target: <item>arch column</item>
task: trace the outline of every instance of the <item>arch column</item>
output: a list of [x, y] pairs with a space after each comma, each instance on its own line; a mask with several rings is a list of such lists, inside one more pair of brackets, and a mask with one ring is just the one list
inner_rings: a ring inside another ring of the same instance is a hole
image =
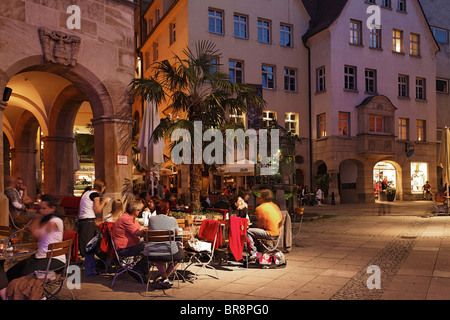
[[339, 170], [328, 170], [328, 173], [330, 177], [330, 180], [328, 194], [328, 204], [331, 204], [332, 199], [331, 196], [334, 191], [335, 199], [335, 203], [336, 205], [340, 204], [339, 184]]
[[41, 138], [44, 144], [44, 192], [52, 194], [58, 197], [69, 195], [73, 195], [74, 177], [74, 169], [73, 165], [74, 161], [73, 156], [73, 145], [76, 140], [72, 137], [60, 137], [49, 136]]
[[363, 203], [371, 203], [375, 202], [375, 199], [373, 187], [373, 169], [376, 162], [371, 161], [363, 162], [363, 166], [359, 167], [358, 165], [357, 188], [357, 192], [358, 202]]
[[[104, 179], [107, 185], [105, 193], [113, 199], [118, 198], [122, 199], [125, 192], [132, 192], [132, 169], [133, 165], [132, 161], [131, 152], [132, 120], [113, 116], [103, 116], [91, 120], [94, 128], [95, 169], [95, 177]], [[118, 163], [117, 158], [119, 154], [127, 157], [127, 164]]]
[[[9, 226], [9, 208], [8, 199], [4, 193], [4, 168], [3, 145], [3, 130], [1, 130], [0, 149], [0, 226]], [[7, 105], [7, 103], [0, 101], [0, 122], [3, 127], [3, 112]], [[0, 84], [0, 91], [3, 92], [4, 86]]]

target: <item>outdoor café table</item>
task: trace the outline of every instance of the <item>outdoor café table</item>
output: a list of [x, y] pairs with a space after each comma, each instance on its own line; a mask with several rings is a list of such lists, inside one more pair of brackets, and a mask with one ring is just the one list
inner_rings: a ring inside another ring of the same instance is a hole
[[37, 251], [33, 249], [20, 249], [15, 251], [11, 250], [11, 251], [6, 250], [6, 252], [2, 250], [0, 254], [0, 268], [4, 269], [4, 265], [6, 262], [10, 264], [14, 264], [17, 260], [27, 258], [35, 254]]

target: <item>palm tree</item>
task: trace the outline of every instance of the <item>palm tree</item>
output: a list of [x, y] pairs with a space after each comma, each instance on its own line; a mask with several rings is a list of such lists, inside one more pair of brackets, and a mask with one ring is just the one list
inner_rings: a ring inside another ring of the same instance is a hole
[[[221, 54], [212, 41], [201, 41], [194, 44], [194, 51], [188, 47], [183, 50], [183, 58], [175, 54], [172, 63], [168, 60], [156, 62], [153, 66], [154, 74], [146, 79], [135, 78], [131, 84], [131, 93], [135, 96], [140, 96], [144, 99], [152, 100], [158, 105], [167, 105], [163, 113], [168, 115], [162, 118], [159, 126], [153, 131], [155, 142], [162, 138], [169, 138], [175, 129], [186, 129], [194, 138], [194, 121], [202, 121], [202, 133], [208, 129], [222, 129], [229, 124], [226, 119], [226, 113], [245, 113], [250, 105], [261, 108], [265, 107], [265, 102], [256, 92], [255, 88], [249, 85], [230, 82], [227, 74], [220, 72], [217, 61]], [[202, 166], [191, 161], [190, 168], [190, 177], [191, 205], [196, 209], [200, 203], [200, 183]], [[171, 149], [178, 142], [174, 142], [170, 145]], [[192, 158], [195, 152], [191, 152]]]

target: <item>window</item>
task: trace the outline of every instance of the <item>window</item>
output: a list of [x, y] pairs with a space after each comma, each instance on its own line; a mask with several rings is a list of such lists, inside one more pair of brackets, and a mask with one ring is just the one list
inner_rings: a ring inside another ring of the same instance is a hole
[[208, 12], [209, 28], [209, 32], [219, 34], [223, 34], [223, 11], [213, 9], [209, 9]]
[[417, 141], [426, 141], [426, 135], [425, 137], [426, 129], [426, 121], [424, 120], [416, 120], [416, 137]]
[[374, 0], [366, 0], [366, 2], [375, 4], [377, 2]]
[[402, 12], [406, 12], [406, 0], [397, 0], [397, 10]]
[[380, 133], [384, 132], [384, 118], [380, 116], [370, 116], [369, 127], [369, 132], [376, 133]]
[[420, 35], [412, 33], [410, 35], [410, 55], [415, 56], [420, 56]]
[[291, 47], [293, 46], [292, 41], [292, 25], [282, 24], [280, 26], [280, 45], [282, 46]]
[[422, 188], [425, 183], [429, 180], [428, 175], [428, 163], [412, 162], [411, 163], [411, 192], [414, 193], [423, 194], [423, 190]]
[[214, 56], [211, 56], [209, 57], [210, 61], [210, 71], [211, 73], [215, 73], [219, 72], [219, 61], [218, 57]]
[[437, 42], [445, 44], [448, 44], [448, 30], [436, 27], [431, 27], [432, 32]]
[[398, 53], [403, 53], [403, 31], [395, 29], [393, 29], [393, 52]]
[[285, 91], [295, 92], [296, 90], [296, 70], [294, 69], [288, 68], [284, 68], [284, 87]]
[[377, 87], [376, 74], [377, 76], [376, 70], [368, 69], [366, 69], [365, 72], [365, 92], [368, 93], [373, 94], [377, 92]]
[[416, 99], [421, 100], [426, 100], [426, 79], [422, 78], [416, 78]]
[[230, 113], [230, 121], [234, 123], [241, 123], [245, 124], [245, 114], [240, 111], [236, 110], [232, 113]]
[[270, 29], [271, 24], [270, 21], [266, 20], [258, 19], [258, 23], [257, 21], [258, 27], [258, 41], [261, 42], [265, 43], [269, 43], [271, 42]]
[[276, 122], [276, 112], [270, 111], [263, 111], [263, 128], [266, 128], [270, 127], [271, 123]]
[[266, 65], [262, 65], [262, 87], [266, 89], [275, 89], [275, 80], [274, 67], [272, 66]]
[[323, 114], [319, 114], [317, 117], [317, 138], [322, 138], [327, 136], [326, 129], [326, 115], [325, 113]]
[[229, 62], [229, 81], [233, 83], [243, 83], [243, 66], [242, 68], [243, 63], [241, 61], [231, 60]]
[[326, 90], [325, 75], [325, 67], [321, 67], [316, 70], [316, 76], [317, 80], [316, 89], [317, 92], [322, 92]]
[[345, 66], [344, 69], [344, 80], [345, 84], [344, 85], [344, 89], [349, 90], [357, 90], [356, 81], [356, 67], [352, 66]]
[[362, 35], [361, 37], [362, 29], [362, 25], [361, 21], [351, 20], [350, 21], [350, 44], [361, 45], [362, 45]]
[[370, 43], [370, 45], [369, 43], [370, 48], [381, 49], [381, 29], [376, 28], [372, 28], [370, 31], [370, 40], [369, 38]]
[[382, 0], [382, 2], [381, 6], [387, 8], [392, 8], [391, 4], [391, 0]]
[[409, 76], [405, 75], [399, 75], [398, 78], [398, 95], [399, 97], [408, 98], [409, 96]]
[[247, 16], [236, 14], [234, 16], [234, 37], [243, 39], [247, 39], [248, 37], [248, 31]]
[[158, 42], [153, 42], [152, 46], [153, 56], [153, 61], [154, 63], [157, 59], [158, 60], [159, 51], [158, 48]]
[[176, 40], [176, 24], [177, 23], [173, 22], [172, 23], [171, 22], [169, 26], [170, 38], [170, 44], [173, 44]]
[[298, 119], [298, 114], [294, 113], [285, 113], [285, 129], [293, 134], [299, 134], [298, 127], [298, 123], [299, 117]]
[[160, 19], [160, 11], [159, 9], [155, 9], [155, 14], [154, 12], [155, 19], [155, 23], [159, 23], [158, 22]]
[[339, 112], [338, 121], [339, 119], [339, 136], [349, 136], [349, 128], [350, 114], [347, 112]]
[[409, 119], [403, 118], [399, 118], [399, 130], [398, 139], [406, 141], [409, 140]]
[[448, 83], [449, 81], [445, 79], [436, 79], [436, 91], [439, 93], [444, 93], [448, 94], [449, 93], [448, 88]]

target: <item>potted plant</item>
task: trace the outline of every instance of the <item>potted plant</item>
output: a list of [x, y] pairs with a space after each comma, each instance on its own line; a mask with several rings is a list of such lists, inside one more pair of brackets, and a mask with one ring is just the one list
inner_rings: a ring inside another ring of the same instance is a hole
[[392, 202], [393, 201], [394, 201], [396, 193], [396, 189], [392, 187], [390, 187], [386, 189], [386, 192], [387, 200]]

